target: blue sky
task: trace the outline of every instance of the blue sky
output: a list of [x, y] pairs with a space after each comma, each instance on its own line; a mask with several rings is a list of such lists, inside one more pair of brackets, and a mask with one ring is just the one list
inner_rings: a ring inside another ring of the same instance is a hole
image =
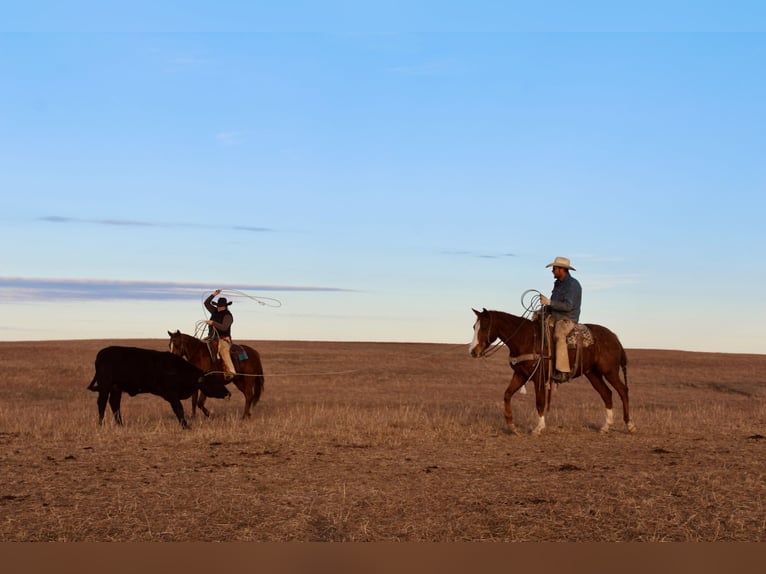
[[[554, 279], [545, 265], [559, 255], [570, 257], [584, 290], [582, 321], [610, 326], [627, 347], [766, 353], [765, 315], [758, 290], [766, 281], [763, 223], [766, 149], [765, 8], [757, 2], [668, 2], [621, 7], [613, 2], [562, 3], [342, 2], [316, 3], [204, 2], [58, 3], [4, 3], [0, 31], [0, 184], [4, 207], [0, 215], [0, 340], [164, 338], [168, 329], [190, 332], [205, 315], [201, 300], [216, 287], [231, 291], [235, 339], [276, 339], [469, 342], [474, 318], [471, 307], [522, 313], [521, 294], [529, 288], [549, 294]], [[279, 299], [282, 307], [267, 307], [234, 292]]]

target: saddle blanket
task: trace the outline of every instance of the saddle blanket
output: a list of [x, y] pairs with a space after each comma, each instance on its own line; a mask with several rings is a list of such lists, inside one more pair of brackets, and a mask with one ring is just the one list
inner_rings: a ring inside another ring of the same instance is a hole
[[579, 337], [582, 342], [582, 346], [587, 347], [593, 344], [594, 342], [591, 331], [587, 327], [586, 325], [577, 323], [567, 336], [567, 345], [571, 348], [576, 348], [578, 339]]
[[232, 344], [230, 351], [231, 356], [236, 358], [242, 361], [247, 360], [248, 356], [245, 348], [241, 346], [236, 344]]

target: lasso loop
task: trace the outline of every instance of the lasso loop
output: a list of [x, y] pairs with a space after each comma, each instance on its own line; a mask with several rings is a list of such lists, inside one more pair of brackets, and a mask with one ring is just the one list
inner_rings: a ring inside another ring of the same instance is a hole
[[260, 305], [274, 308], [278, 308], [282, 306], [282, 302], [275, 298], [251, 295], [242, 291], [226, 289], [222, 289], [221, 293], [226, 295], [249, 299], [254, 301]]
[[195, 322], [194, 337], [201, 340], [207, 338], [208, 326], [205, 320], [199, 320]]
[[[278, 308], [282, 306], [282, 302], [278, 299], [264, 296], [259, 296], [251, 295], [242, 291], [230, 289], [222, 289], [220, 294], [228, 297], [230, 301], [240, 299], [249, 299], [259, 304], [259, 305], [274, 308]], [[204, 308], [204, 301], [212, 291], [207, 291], [202, 294], [201, 300]]]
[[[521, 294], [521, 304], [525, 311], [525, 315], [531, 315], [542, 308], [541, 299], [542, 294], [538, 290], [532, 289], [528, 289]], [[532, 294], [527, 303], [525, 300], [530, 293]]]
[[[228, 289], [222, 289], [219, 294], [227, 296], [230, 301], [240, 299], [249, 299], [254, 301], [260, 305], [274, 308], [278, 308], [282, 306], [282, 302], [274, 298], [262, 296], [255, 296], [238, 290]], [[195, 336], [201, 339], [206, 337], [202, 334], [206, 332], [207, 327], [205, 319], [195, 322]], [[205, 307], [204, 302], [213, 290], [203, 292], [201, 298], [201, 302], [205, 315], [207, 316], [208, 311]]]

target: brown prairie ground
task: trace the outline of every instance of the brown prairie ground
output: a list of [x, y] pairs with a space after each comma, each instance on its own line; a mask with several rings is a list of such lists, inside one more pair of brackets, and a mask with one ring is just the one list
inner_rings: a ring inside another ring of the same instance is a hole
[[[639, 431], [627, 434], [615, 392], [615, 426], [608, 436], [597, 433], [605, 415], [600, 399], [584, 377], [556, 388], [546, 430], [541, 437], [505, 434], [501, 399], [511, 374], [504, 351], [482, 361], [469, 358], [466, 345], [288, 342], [246, 342], [260, 350], [266, 373], [266, 390], [249, 421], [240, 420], [244, 397], [235, 388], [229, 401], [210, 400], [212, 418], [195, 417], [190, 431], [181, 430], [168, 404], [157, 396], [123, 397], [124, 428], [115, 427], [109, 413], [105, 426], [97, 427], [96, 394], [87, 391], [97, 350], [114, 343], [165, 350], [166, 340], [0, 343], [0, 541], [745, 541], [764, 541], [766, 530], [766, 356], [628, 349], [632, 416]], [[535, 424], [533, 392], [513, 399], [517, 426], [528, 430]]]

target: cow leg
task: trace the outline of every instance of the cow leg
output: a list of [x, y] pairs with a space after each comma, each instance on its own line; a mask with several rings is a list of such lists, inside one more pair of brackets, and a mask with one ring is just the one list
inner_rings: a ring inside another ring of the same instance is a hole
[[200, 391], [195, 391], [192, 396], [192, 417], [196, 417], [196, 411], [197, 407], [208, 419], [210, 416], [210, 412], [205, 406], [206, 399], [206, 395]]
[[177, 397], [172, 399], [168, 399], [171, 405], [173, 411], [177, 417], [183, 429], [189, 429], [190, 427], [186, 420], [181, 402]]
[[525, 384], [525, 379], [515, 372], [504, 394], [504, 411], [507, 429], [509, 433], [516, 434], [516, 430], [513, 417], [511, 402], [512, 396]]
[[121, 403], [122, 391], [112, 389], [109, 395], [109, 403], [114, 416], [115, 421], [117, 425], [122, 426], [123, 422], [121, 417], [120, 408]]
[[97, 402], [99, 417], [99, 425], [103, 425], [105, 411], [109, 396], [109, 390], [100, 389], [98, 395]]
[[196, 412], [198, 404], [199, 391], [195, 390], [192, 394], [191, 399], [191, 406], [192, 404], [191, 412], [191, 416], [193, 419], [196, 415]]
[[205, 406], [206, 401], [207, 397], [205, 394], [200, 391], [199, 394], [199, 398], [197, 402], [197, 406], [208, 419], [210, 416], [210, 412]]

